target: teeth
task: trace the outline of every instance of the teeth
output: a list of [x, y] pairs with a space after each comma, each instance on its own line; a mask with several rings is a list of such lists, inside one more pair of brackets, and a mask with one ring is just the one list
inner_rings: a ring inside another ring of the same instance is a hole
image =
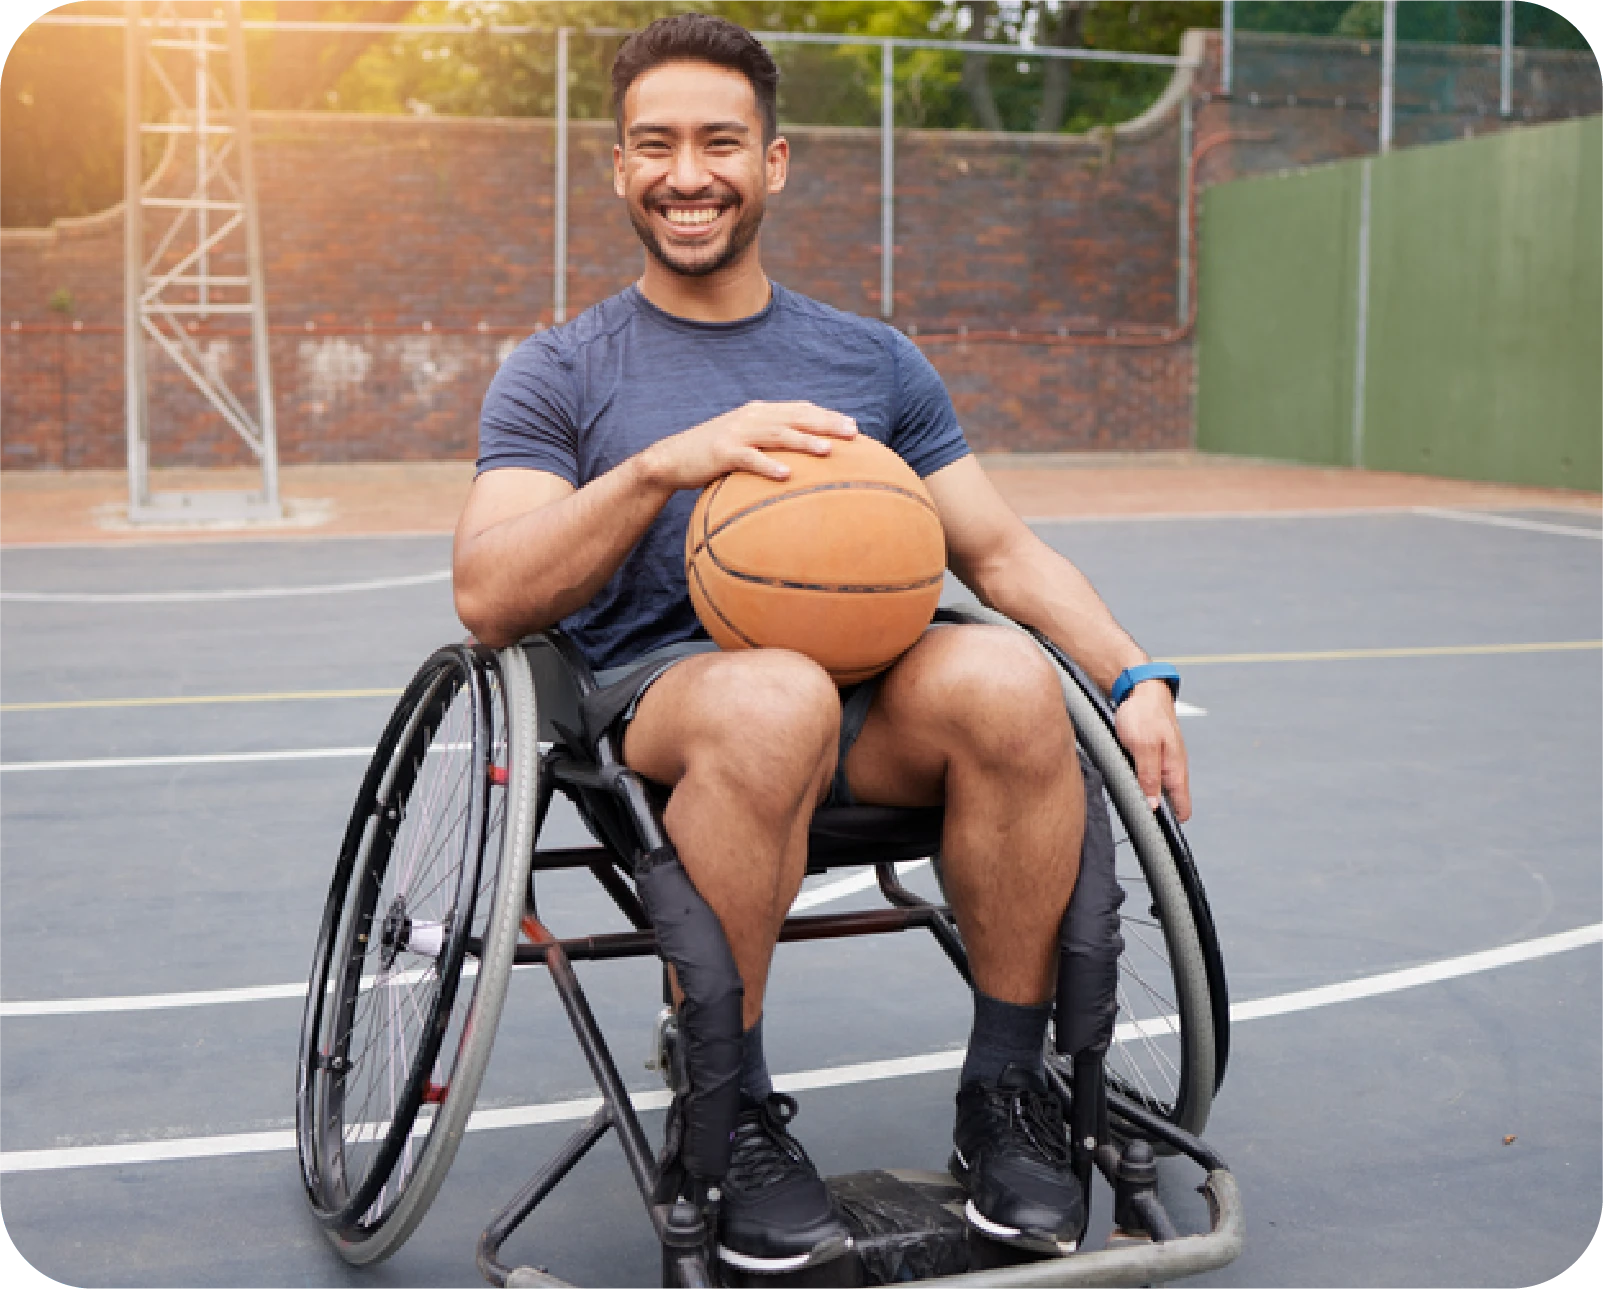
[[700, 208], [692, 209], [664, 208], [663, 213], [670, 223], [685, 226], [695, 226], [709, 224], [716, 220], [720, 212], [716, 209]]

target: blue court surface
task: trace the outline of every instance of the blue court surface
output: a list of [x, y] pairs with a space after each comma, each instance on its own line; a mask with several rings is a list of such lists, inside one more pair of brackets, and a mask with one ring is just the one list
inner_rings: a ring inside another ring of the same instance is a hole
[[[1603, 692], [1603, 536], [1595, 513], [1397, 513], [1042, 523], [1042, 535], [1077, 561], [1149, 652], [1181, 662], [1196, 812], [1188, 831], [1219, 925], [1235, 1011], [1230, 1067], [1205, 1136], [1235, 1170], [1247, 1208], [1247, 1249], [1235, 1264], [1192, 1282], [1225, 1285], [1534, 1285], [1566, 1271], [1592, 1242], [1603, 1206]], [[0, 1210], [15, 1248], [45, 1276], [76, 1285], [477, 1285], [477, 1234], [574, 1127], [562, 1105], [593, 1090], [550, 984], [539, 968], [516, 971], [480, 1108], [430, 1216], [391, 1261], [361, 1272], [341, 1263], [306, 1211], [292, 1141], [295, 1051], [306, 972], [338, 840], [365, 761], [401, 686], [432, 647], [461, 635], [450, 604], [445, 536], [5, 550], [0, 745]], [[824, 1171], [944, 1167], [968, 999], [932, 940], [895, 936], [781, 947], [767, 1015], [770, 1064], [802, 1090], [796, 1130]], [[657, 1284], [657, 1249], [616, 1145], [606, 1141], [504, 1251], [579, 1284]], [[650, 963], [580, 964], [578, 970], [631, 1086], [661, 1088], [644, 1063], [660, 985]], [[544, 886], [546, 919], [558, 934], [615, 929], [621, 921], [586, 877]], [[879, 897], [837, 872], [808, 881], [814, 907], [868, 907]], [[1164, 1186], [1182, 1220], [1203, 1222], [1191, 1165], [1165, 1161]]]

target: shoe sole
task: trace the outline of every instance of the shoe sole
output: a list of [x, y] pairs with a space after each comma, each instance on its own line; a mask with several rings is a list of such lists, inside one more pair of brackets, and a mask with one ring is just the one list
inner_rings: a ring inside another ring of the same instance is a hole
[[[1059, 1256], [1071, 1254], [1077, 1251], [1078, 1242], [1059, 1240], [1043, 1233], [1033, 1233], [999, 1223], [981, 1213], [971, 1198], [965, 1202], [964, 1215], [970, 1226], [990, 1239], [1029, 1251]], [[960, 1152], [954, 1149], [949, 1165], [949, 1171], [966, 1191], [969, 1186], [970, 1170]]]
[[741, 1253], [718, 1243], [717, 1254], [720, 1260], [737, 1269], [762, 1274], [779, 1274], [798, 1270], [832, 1261], [850, 1252], [853, 1247], [852, 1236], [830, 1238], [822, 1242], [806, 1253], [777, 1258], [767, 1258]]

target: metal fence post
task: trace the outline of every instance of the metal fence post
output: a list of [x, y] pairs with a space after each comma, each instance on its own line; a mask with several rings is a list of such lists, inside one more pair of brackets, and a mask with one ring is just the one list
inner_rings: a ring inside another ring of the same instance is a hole
[[1369, 302], [1370, 268], [1371, 183], [1373, 158], [1365, 157], [1362, 162], [1358, 239], [1355, 342], [1355, 357], [1351, 446], [1353, 469], [1363, 469], [1367, 364], [1367, 329]]
[[1502, 0], [1501, 15], [1500, 88], [1499, 113], [1504, 120], [1512, 115], [1512, 80], [1514, 13], [1513, 0]]
[[553, 317], [555, 325], [566, 322], [567, 306], [567, 259], [569, 88], [569, 47], [570, 27], [560, 27], [557, 32], [556, 59], [556, 149], [554, 201], [554, 252]]
[[1179, 229], [1177, 300], [1177, 325], [1183, 327], [1187, 321], [1189, 306], [1190, 242], [1191, 238], [1191, 168], [1193, 144], [1193, 109], [1189, 84], [1181, 102], [1180, 133], [1180, 185], [1178, 219]]
[[142, 35], [139, 0], [129, 0], [125, 7], [125, 164], [124, 233], [125, 426], [127, 443], [130, 514], [141, 509], [149, 503], [147, 418], [145, 389], [144, 338], [139, 301], [143, 285], [142, 154], [141, 122], [142, 108]]
[[1234, 0], [1223, 0], [1220, 92], [1228, 97], [1232, 92], [1233, 76], [1233, 50], [1235, 21]]
[[882, 245], [881, 268], [881, 316], [887, 320], [893, 316], [894, 267], [894, 47], [888, 39], [881, 43], [881, 237]]
[[[276, 415], [272, 384], [270, 345], [265, 290], [264, 263], [251, 134], [248, 75], [243, 33], [241, 5], [237, 0], [228, 6], [228, 39], [233, 98], [235, 140], [245, 212], [244, 228], [251, 311], [252, 348], [258, 413], [259, 458], [262, 470], [261, 504], [272, 518], [281, 517], [276, 432]], [[197, 32], [197, 41], [204, 41], [204, 32]]]
[[1396, 0], [1384, 0], [1381, 69], [1381, 85], [1379, 139], [1379, 151], [1384, 154], [1390, 151], [1393, 135], [1394, 93], [1396, 38], [1395, 32], [1396, 14]]

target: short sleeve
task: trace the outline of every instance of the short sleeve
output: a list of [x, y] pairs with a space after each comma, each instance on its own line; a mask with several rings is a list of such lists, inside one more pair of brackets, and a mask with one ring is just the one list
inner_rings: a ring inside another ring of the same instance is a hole
[[532, 468], [556, 475], [579, 487], [578, 440], [579, 409], [574, 375], [547, 336], [537, 335], [525, 340], [502, 365], [491, 382], [481, 409], [477, 472], [506, 467]]
[[938, 373], [917, 346], [900, 332], [889, 328], [895, 373], [893, 417], [888, 445], [906, 461], [922, 479], [969, 454], [970, 450], [948, 393]]

